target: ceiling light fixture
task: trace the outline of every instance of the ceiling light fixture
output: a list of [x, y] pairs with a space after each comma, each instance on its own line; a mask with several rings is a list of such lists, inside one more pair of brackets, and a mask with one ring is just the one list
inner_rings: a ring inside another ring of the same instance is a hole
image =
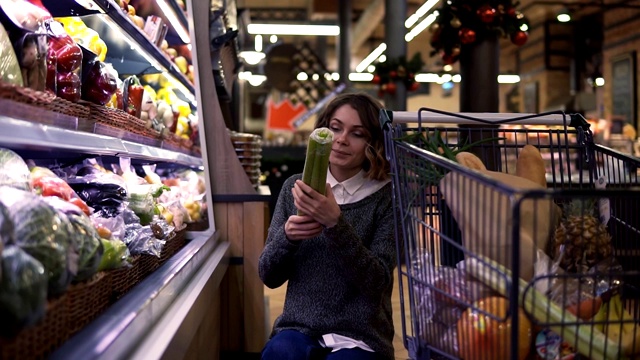
[[352, 81], [361, 81], [365, 82], [372, 81], [374, 76], [373, 74], [369, 73], [363, 73], [359, 72], [361, 73], [350, 73], [349, 76], [349, 80]]
[[248, 33], [254, 35], [260, 34], [265, 35], [289, 35], [320, 36], [338, 36], [340, 33], [340, 28], [336, 25], [304, 25], [282, 24], [262, 24], [252, 23], [247, 26]]
[[180, 38], [185, 44], [189, 44], [191, 41], [188, 31], [184, 27], [178, 19], [176, 14], [172, 8], [163, 0], [156, 0], [157, 5], [158, 5], [164, 14], [168, 21], [174, 29]]
[[243, 58], [246, 63], [252, 65], [256, 65], [265, 58], [266, 54], [262, 52], [252, 51], [240, 51], [239, 56]]
[[369, 65], [376, 59], [381, 56], [382, 53], [386, 50], [387, 46], [385, 43], [382, 43], [375, 49], [356, 66], [356, 72], [361, 73], [366, 70]]
[[520, 77], [517, 75], [498, 75], [497, 79], [498, 83], [505, 84], [512, 84], [520, 82]]
[[255, 46], [255, 51], [260, 52], [263, 50], [263, 39], [262, 35], [256, 35], [255, 37], [254, 44], [255, 42], [254, 48]]
[[562, 23], [571, 21], [571, 17], [567, 8], [562, 8], [557, 14], [557, 20]]
[[410, 42], [412, 40], [428, 27], [435, 21], [438, 15], [437, 11], [428, 16], [412, 29], [411, 28], [410, 32], [405, 35], [405, 40], [406, 42]]
[[405, 27], [407, 28], [411, 28], [418, 20], [432, 9], [439, 1], [440, 0], [428, 0], [413, 14], [405, 21]]

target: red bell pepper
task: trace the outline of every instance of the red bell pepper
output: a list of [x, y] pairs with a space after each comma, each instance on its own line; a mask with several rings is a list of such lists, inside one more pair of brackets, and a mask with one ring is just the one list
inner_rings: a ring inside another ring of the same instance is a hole
[[126, 112], [131, 115], [140, 118], [141, 113], [141, 109], [144, 92], [144, 87], [140, 83], [139, 79], [135, 76], [131, 76], [125, 80], [124, 85], [124, 107]]

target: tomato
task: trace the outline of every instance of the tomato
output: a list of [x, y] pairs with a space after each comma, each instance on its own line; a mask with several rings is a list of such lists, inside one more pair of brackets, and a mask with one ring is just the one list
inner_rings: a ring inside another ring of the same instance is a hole
[[85, 202], [81, 199], [77, 197], [74, 197], [69, 200], [69, 204], [70, 203], [76, 206], [82, 210], [82, 212], [89, 216], [90, 214], [91, 216], [91, 210]]
[[71, 199], [74, 193], [73, 189], [63, 180], [59, 178], [55, 177], [42, 177], [33, 181], [32, 187], [41, 195], [44, 196], [55, 196], [67, 201]]
[[[511, 347], [511, 318], [505, 318], [508, 312], [509, 302], [505, 297], [491, 296], [475, 302], [473, 307], [466, 310], [459, 319], [457, 325], [457, 334], [460, 357], [466, 360], [485, 359], [511, 359], [510, 353]], [[518, 330], [519, 336], [517, 349], [518, 353], [516, 359], [525, 360], [530, 350], [532, 335], [532, 324], [520, 307], [518, 313]], [[491, 314], [490, 316], [483, 313]]]

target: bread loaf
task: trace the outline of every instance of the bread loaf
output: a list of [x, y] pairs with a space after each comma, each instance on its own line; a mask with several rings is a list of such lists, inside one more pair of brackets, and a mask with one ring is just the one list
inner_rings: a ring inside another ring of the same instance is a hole
[[534, 145], [527, 144], [521, 150], [516, 163], [516, 175], [540, 185], [545, 188], [547, 187], [546, 174], [544, 162], [538, 149]]
[[455, 158], [458, 163], [468, 168], [476, 170], [487, 170], [484, 164], [481, 159], [474, 154], [469, 152], [460, 152], [456, 154]]

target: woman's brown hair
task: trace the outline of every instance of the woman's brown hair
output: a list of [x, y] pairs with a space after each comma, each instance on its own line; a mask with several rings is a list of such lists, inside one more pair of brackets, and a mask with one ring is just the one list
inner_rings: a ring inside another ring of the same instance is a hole
[[367, 141], [369, 145], [365, 151], [365, 155], [366, 159], [363, 165], [363, 169], [365, 172], [365, 177], [375, 180], [385, 180], [389, 178], [390, 166], [385, 156], [384, 145], [384, 137], [379, 120], [379, 114], [382, 107], [380, 103], [373, 97], [365, 93], [349, 93], [339, 95], [330, 102], [318, 117], [315, 124], [315, 128], [322, 127], [329, 127], [329, 124], [336, 110], [344, 105], [348, 105], [357, 111], [359, 117], [368, 134]]

